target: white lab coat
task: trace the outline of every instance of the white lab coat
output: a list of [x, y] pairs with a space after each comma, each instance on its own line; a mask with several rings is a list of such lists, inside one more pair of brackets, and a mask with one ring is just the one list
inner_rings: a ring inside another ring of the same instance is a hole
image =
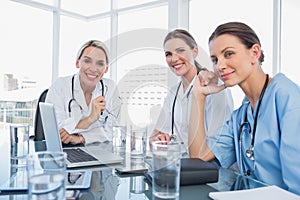
[[[54, 104], [56, 114], [59, 128], [63, 128], [69, 133], [79, 133], [83, 135], [87, 145], [88, 143], [110, 141], [112, 140], [112, 127], [118, 124], [119, 119], [119, 115], [121, 103], [118, 90], [113, 80], [105, 78], [102, 78], [104, 86], [104, 94], [106, 101], [106, 108], [101, 117], [97, 121], [92, 124], [86, 129], [76, 129], [78, 122], [82, 119], [86, 117], [91, 113], [92, 109], [92, 103], [88, 106], [87, 106], [83, 92], [80, 85], [79, 76], [78, 72], [74, 77], [74, 95], [75, 101], [73, 100], [71, 104], [71, 114], [68, 108], [69, 103], [72, 98], [72, 76], [62, 77], [58, 78], [54, 84], [50, 87], [47, 95], [46, 102]], [[102, 95], [102, 87], [100, 81], [96, 86], [96, 87], [92, 94], [92, 100]], [[82, 111], [80, 108], [81, 105]]]
[[[192, 91], [193, 84], [198, 75], [196, 75], [184, 93], [183, 90], [183, 85], [182, 83], [174, 85], [164, 100], [164, 104], [155, 126], [155, 129], [160, 131], [166, 133], [172, 134], [172, 110], [173, 104], [177, 89], [179, 88], [175, 105], [174, 112], [174, 133], [177, 137], [177, 139], [183, 142], [182, 152], [188, 153], [188, 131], [191, 108], [192, 96]], [[214, 137], [218, 134], [217, 131], [229, 118], [233, 110], [233, 100], [229, 89], [226, 89], [216, 94], [210, 95], [206, 97], [205, 107], [204, 120], [205, 129], [207, 134], [207, 143], [214, 143]]]

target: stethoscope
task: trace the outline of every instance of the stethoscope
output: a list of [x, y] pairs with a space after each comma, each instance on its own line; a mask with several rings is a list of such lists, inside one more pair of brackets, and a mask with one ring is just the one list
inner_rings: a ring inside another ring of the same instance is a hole
[[[174, 141], [172, 142], [176, 141], [177, 138], [175, 134], [174, 133], [174, 125], [175, 121], [174, 123], [175, 119], [174, 120], [175, 107], [176, 101], [180, 87], [182, 83], [182, 81], [181, 81], [178, 86], [176, 91], [172, 106], [171, 121], [172, 119], [171, 124], [171, 132], [170, 141]], [[187, 96], [188, 97], [193, 87], [193, 84], [192, 84], [188, 91]], [[198, 75], [200, 71], [198, 71], [197, 74]]]
[[[251, 159], [253, 161], [255, 160], [254, 155], [254, 144], [256, 129], [257, 125], [257, 121], [261, 103], [266, 89], [268, 84], [269, 79], [269, 75], [267, 73], [266, 75], [266, 79], [261, 93], [258, 102], [257, 111], [255, 115], [253, 129], [252, 135], [251, 132], [251, 128], [250, 124], [247, 119], [247, 108], [244, 110], [246, 110], [245, 113], [244, 122], [240, 125], [239, 132], [239, 143], [240, 153], [239, 151], [240, 160], [241, 164], [240, 165], [241, 172], [243, 172], [243, 165], [242, 146], [242, 137], [243, 129], [246, 125], [247, 128], [248, 126], [249, 132], [251, 135], [251, 143], [250, 147], [246, 150], [245, 154], [247, 158]], [[248, 170], [243, 174], [250, 176], [254, 171], [254, 170]], [[254, 168], [255, 170], [255, 165], [254, 164]]]
[[[74, 76], [76, 75], [73, 75], [72, 77], [71, 90], [72, 88], [71, 94], [72, 92], [72, 97], [69, 102], [68, 104], [68, 108], [69, 116], [71, 116], [71, 105], [74, 100], [75, 103], [76, 101], [78, 105], [81, 111], [82, 111], [82, 107], [81, 106], [76, 100], [74, 96]], [[103, 81], [101, 78], [100, 82], [102, 89], [102, 96], [104, 96], [104, 86]], [[101, 114], [102, 116], [102, 113]]]

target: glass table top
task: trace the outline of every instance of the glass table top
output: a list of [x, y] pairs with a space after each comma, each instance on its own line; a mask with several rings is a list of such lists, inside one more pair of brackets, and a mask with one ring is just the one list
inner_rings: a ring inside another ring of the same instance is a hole
[[[117, 200], [132, 199], [143, 199], [148, 200], [157, 198], [152, 196], [152, 189], [151, 185], [143, 175], [139, 174], [132, 174], [120, 175], [116, 173], [115, 168], [142, 167], [148, 167], [146, 162], [149, 162], [149, 157], [145, 160], [139, 160], [139, 161], [131, 159], [129, 154], [121, 148], [117, 149], [112, 147], [110, 143], [106, 143], [104, 144], [98, 144], [103, 146], [104, 149], [110, 149], [117, 154], [121, 155], [124, 159], [122, 163], [109, 165], [97, 166], [81, 168], [79, 169], [90, 170], [92, 171], [91, 187], [87, 190], [82, 190], [78, 199], [88, 199], [92, 200], [101, 199], [113, 199]], [[209, 192], [220, 191], [227, 191], [254, 188], [266, 186], [262, 183], [244, 176], [241, 176], [231, 170], [220, 168], [219, 171], [219, 182], [199, 185], [185, 186], [180, 186], [180, 199], [210, 199], [208, 196]], [[17, 193], [4, 195], [0, 193], [0, 200], [11, 199], [27, 199], [26, 190], [18, 194]], [[13, 174], [11, 170], [7, 169], [10, 166], [5, 164], [1, 165], [0, 176], [4, 179], [9, 179], [11, 174]], [[44, 142], [37, 142], [31, 141], [31, 148], [37, 151], [45, 150], [45, 146]], [[1, 146], [2, 156], [3, 158], [4, 152], [9, 155], [9, 151], [4, 146]], [[9, 159], [2, 159], [5, 163], [9, 162]], [[26, 181], [24, 177], [23, 182]]]

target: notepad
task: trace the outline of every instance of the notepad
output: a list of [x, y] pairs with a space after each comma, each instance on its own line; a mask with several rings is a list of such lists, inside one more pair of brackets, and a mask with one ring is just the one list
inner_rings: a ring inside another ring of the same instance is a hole
[[282, 189], [276, 186], [265, 186], [267, 187], [262, 187], [258, 188], [243, 190], [234, 191], [220, 192], [210, 192], [208, 196], [215, 200], [265, 200], [269, 199], [276, 200], [300, 200], [300, 196], [297, 195]]

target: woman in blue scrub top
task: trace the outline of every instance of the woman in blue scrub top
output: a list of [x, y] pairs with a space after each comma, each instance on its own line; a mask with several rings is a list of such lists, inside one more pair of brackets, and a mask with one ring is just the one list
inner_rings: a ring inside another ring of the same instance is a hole
[[[243, 23], [237, 22], [230, 22], [218, 26], [209, 39], [209, 44], [210, 56], [214, 66], [215, 71], [224, 83], [218, 86], [212, 83], [202, 84], [196, 80], [193, 91], [193, 99], [189, 133], [198, 139], [191, 141], [190, 148], [190, 155], [208, 161], [215, 159], [221, 166], [227, 168], [236, 161], [241, 173], [271, 185], [275, 185], [300, 195], [300, 147], [299, 143], [300, 139], [300, 105], [299, 101], [300, 97], [300, 87], [294, 83], [281, 73], [271, 77], [262, 70], [261, 65], [264, 60], [264, 56], [259, 39], [256, 34], [250, 27]], [[239, 86], [245, 94], [244, 100], [241, 106], [232, 113], [231, 117], [219, 131], [221, 133], [215, 145], [211, 146], [205, 143], [205, 132], [203, 120], [203, 114], [204, 102], [208, 95], [221, 91], [225, 88], [235, 86]]]

